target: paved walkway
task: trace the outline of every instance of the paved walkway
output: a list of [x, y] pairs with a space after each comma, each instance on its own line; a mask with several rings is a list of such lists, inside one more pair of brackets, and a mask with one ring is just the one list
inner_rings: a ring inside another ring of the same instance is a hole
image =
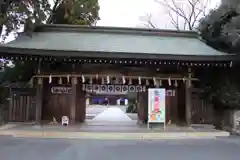
[[128, 122], [133, 120], [123, 111], [118, 107], [117, 106], [115, 107], [110, 107], [105, 110], [101, 113], [92, 119], [92, 121], [100, 121], [117, 122]]

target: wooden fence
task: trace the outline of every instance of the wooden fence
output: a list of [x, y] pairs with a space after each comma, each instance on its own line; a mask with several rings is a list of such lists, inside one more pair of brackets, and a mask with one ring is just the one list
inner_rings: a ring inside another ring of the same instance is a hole
[[35, 120], [35, 98], [35, 89], [25, 88], [23, 89], [12, 89], [10, 93], [10, 100], [9, 109], [8, 113], [9, 113], [8, 121], [17, 122], [24, 122], [31, 121]]
[[208, 102], [204, 96], [204, 92], [202, 90], [198, 89], [193, 89], [192, 92], [192, 123], [199, 124], [213, 124], [214, 118], [214, 114], [213, 105]]

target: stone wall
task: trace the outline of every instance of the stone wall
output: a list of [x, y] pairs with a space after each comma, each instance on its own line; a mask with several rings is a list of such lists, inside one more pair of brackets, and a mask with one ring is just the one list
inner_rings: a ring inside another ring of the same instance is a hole
[[228, 110], [224, 112], [222, 119], [222, 124], [223, 130], [229, 131], [235, 133], [240, 133], [240, 110]]
[[235, 110], [233, 113], [233, 132], [235, 132], [240, 133], [240, 110]]
[[232, 110], [227, 110], [226, 112], [225, 110], [221, 118], [222, 120], [221, 125], [222, 123], [222, 128], [227, 131], [232, 131], [234, 127], [233, 124], [234, 119], [233, 118], [234, 111]]

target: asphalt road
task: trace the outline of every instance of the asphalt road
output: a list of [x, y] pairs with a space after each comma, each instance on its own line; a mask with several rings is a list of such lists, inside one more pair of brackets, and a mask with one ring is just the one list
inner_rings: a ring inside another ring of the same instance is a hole
[[216, 140], [175, 140], [139, 141], [97, 140], [84, 140], [62, 139], [44, 139], [22, 138], [15, 138], [2, 136], [0, 139], [0, 159], [3, 160], [70, 160], [240, 160], [240, 137], [220, 138]]

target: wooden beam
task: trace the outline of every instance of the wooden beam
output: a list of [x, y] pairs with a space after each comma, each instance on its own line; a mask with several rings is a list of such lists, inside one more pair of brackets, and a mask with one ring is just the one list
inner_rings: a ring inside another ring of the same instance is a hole
[[[95, 74], [102, 75], [113, 75], [122, 76], [122, 75], [126, 76], [130, 76], [155, 77], [181, 77], [184, 75], [179, 73], [182, 72], [178, 70], [177, 73], [171, 72], [173, 73], [165, 73], [157, 71], [153, 69], [143, 70], [129, 70], [127, 71], [122, 69], [116, 70], [111, 68], [113, 67], [109, 66], [108, 68], [104, 68], [102, 69], [96, 66], [94, 69], [89, 69], [85, 68], [80, 70], [75, 70], [75, 72], [76, 73], [87, 75], [97, 75]], [[69, 74], [70, 71], [73, 75], [73, 72], [74, 70], [65, 71], [59, 71], [53, 70], [52, 72], [46, 71], [48, 72], [41, 71], [41, 74], [44, 75], [65, 75]]]
[[[172, 80], [184, 80], [199, 81], [199, 79], [190, 77], [183, 77], [185, 76], [179, 77], [181, 76], [177, 77], [169, 76], [164, 75], [162, 76], [155, 76], [156, 80], [168, 80], [170, 78]], [[77, 78], [81, 78], [82, 76], [82, 74], [53, 74], [53, 75], [51, 74], [52, 77], [57, 78], [67, 77], [69, 76], [73, 78], [73, 77]], [[105, 74], [101, 74], [97, 76], [100, 78], [104, 78], [108, 76], [113, 77], [120, 78], [123, 76], [121, 75], [113, 74], [111, 75]], [[32, 77], [35, 78], [40, 78], [38, 77], [45, 78], [49, 78], [50, 74], [45, 75], [43, 74], [39, 75], [36, 75]], [[96, 76], [96, 74], [84, 74], [85, 77], [91, 78], [95, 78]], [[141, 79], [145, 80], [147, 79], [149, 80], [154, 78], [151, 76], [147, 77], [149, 76], [141, 76]], [[125, 78], [137, 79], [140, 77], [138, 76], [125, 76]]]

